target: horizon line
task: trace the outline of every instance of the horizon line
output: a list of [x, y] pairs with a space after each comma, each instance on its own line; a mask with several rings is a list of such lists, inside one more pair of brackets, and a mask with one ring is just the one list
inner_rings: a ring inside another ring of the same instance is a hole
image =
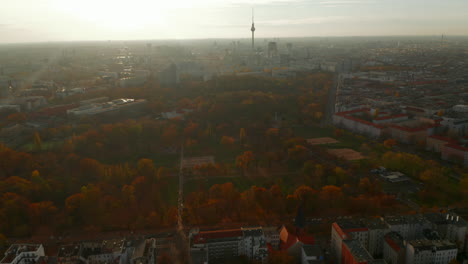
[[[54, 40], [50, 41], [24, 42], [0, 42], [0, 45], [23, 44], [45, 44], [62, 43], [85, 42], [122, 42], [126, 41], [130, 42], [149, 41], [179, 41], [202, 40], [235, 40], [233, 39], [242, 40], [250, 40], [250, 37], [244, 37], [240, 38], [228, 37], [221, 38], [211, 37], [204, 38], [172, 38], [150, 39], [113, 39], [105, 40], [101, 39], [79, 40]], [[283, 37], [259, 37], [255, 39], [294, 39], [317, 38], [364, 38], [369, 37], [373, 38], [404, 37], [439, 37], [443, 35], [445, 39], [447, 37], [463, 37], [468, 38], [468, 34], [462, 35], [454, 34], [454, 35], [440, 34], [434, 34], [430, 35], [424, 34], [418, 35], [409, 34], [405, 35], [343, 35], [317, 36], [305, 36]]]

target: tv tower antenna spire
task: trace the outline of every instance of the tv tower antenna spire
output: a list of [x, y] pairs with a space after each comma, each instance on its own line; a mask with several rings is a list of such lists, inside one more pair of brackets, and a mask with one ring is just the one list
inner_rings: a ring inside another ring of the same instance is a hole
[[254, 50], [255, 46], [254, 46], [255, 44], [254, 33], [256, 29], [255, 30], [254, 19], [254, 10], [252, 7], [252, 24], [251, 28], [252, 36], [252, 50]]

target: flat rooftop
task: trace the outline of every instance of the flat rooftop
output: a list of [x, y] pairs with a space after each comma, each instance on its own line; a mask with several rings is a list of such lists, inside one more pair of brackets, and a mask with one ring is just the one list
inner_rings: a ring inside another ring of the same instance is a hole
[[423, 251], [431, 250], [431, 251], [435, 249], [439, 251], [447, 250], [451, 250], [458, 249], [457, 245], [447, 240], [414, 240], [412, 241], [408, 241], [409, 244], [413, 246], [416, 250]]
[[200, 232], [196, 235], [194, 237], [193, 241], [198, 244], [201, 243], [209, 243], [210, 241], [223, 240], [237, 240], [244, 235], [241, 229], [230, 229], [228, 230], [224, 230], [204, 231]]
[[68, 245], [64, 245], [59, 248], [58, 255], [56, 256], [61, 257], [68, 257], [79, 256], [81, 249], [82, 248], [80, 244], [70, 244]]
[[5, 253], [5, 257], [0, 261], [0, 263], [11, 263], [16, 257], [17, 256], [24, 252], [36, 252], [39, 248], [42, 245], [38, 244], [14, 244], [9, 247]]
[[375, 260], [373, 258], [370, 254], [362, 245], [358, 240], [345, 240], [343, 242], [358, 263], [367, 261], [371, 261]]

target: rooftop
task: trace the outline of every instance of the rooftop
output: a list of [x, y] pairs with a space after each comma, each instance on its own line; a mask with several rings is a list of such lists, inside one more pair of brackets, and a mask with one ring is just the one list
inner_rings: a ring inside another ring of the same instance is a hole
[[398, 252], [399, 251], [405, 248], [404, 241], [403, 237], [398, 233], [393, 231], [388, 233], [384, 236], [384, 241], [394, 250]]
[[354, 258], [358, 263], [366, 261], [371, 261], [374, 259], [373, 258], [370, 254], [362, 245], [358, 240], [344, 240], [343, 242], [353, 256]]
[[193, 241], [198, 244], [199, 243], [206, 243], [212, 241], [210, 240], [225, 239], [236, 240], [243, 236], [243, 233], [241, 229], [232, 229], [228, 230], [224, 230], [204, 231], [200, 232], [194, 236]]
[[450, 148], [465, 152], [468, 152], [468, 147], [463, 146], [455, 144], [451, 144], [449, 143], [444, 146]]
[[112, 253], [117, 252], [115, 253], [119, 253], [122, 252], [125, 246], [125, 239], [114, 239], [112, 240], [104, 240], [102, 243], [102, 252], [107, 253], [107, 252]]
[[467, 225], [467, 222], [461, 217], [455, 214], [451, 213], [447, 214], [437, 213], [428, 213], [423, 216], [429, 221], [434, 224], [440, 225], [453, 224], [461, 226], [463, 226]]
[[385, 217], [384, 221], [388, 224], [391, 225], [397, 225], [414, 224], [418, 223], [420, 224], [425, 222], [425, 219], [420, 215], [400, 215], [398, 216], [389, 216]]
[[142, 241], [136, 246], [132, 257], [133, 259], [138, 258], [147, 257], [150, 253], [152, 248], [154, 248], [154, 243], [155, 243], [154, 239], [146, 239]]
[[12, 244], [5, 253], [5, 257], [0, 261], [0, 263], [11, 263], [16, 257], [17, 256], [24, 252], [35, 252], [42, 246], [39, 244]]
[[368, 228], [372, 230], [379, 229], [385, 229], [388, 227], [382, 219], [375, 218], [373, 219], [367, 219], [366, 222]]
[[433, 135], [429, 136], [429, 138], [434, 139], [441, 141], [455, 143], [453, 142], [457, 142], [456, 141], [448, 137], [441, 136], [439, 135]]
[[338, 219], [336, 222], [339, 227], [345, 232], [349, 232], [366, 231], [368, 228], [364, 221], [361, 219]]
[[380, 117], [374, 118], [374, 120], [385, 120], [398, 118], [403, 117], [408, 117], [408, 115], [404, 114], [397, 114], [395, 115], [384, 116]]
[[408, 241], [409, 244], [415, 248], [416, 252], [420, 251], [435, 250], [440, 251], [457, 249], [457, 245], [447, 240], [414, 240], [412, 241]]
[[256, 227], [252, 228], [241, 228], [242, 231], [244, 236], [262, 236], [263, 234], [263, 229], [260, 227]]
[[77, 244], [70, 244], [68, 245], [64, 245], [59, 248], [58, 255], [56, 256], [61, 257], [69, 257], [78, 256], [80, 255], [81, 247], [82, 249], [81, 245]]

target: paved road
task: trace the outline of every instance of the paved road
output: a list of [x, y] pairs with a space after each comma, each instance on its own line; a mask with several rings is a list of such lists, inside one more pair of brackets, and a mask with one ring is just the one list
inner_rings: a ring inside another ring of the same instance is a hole
[[175, 239], [176, 246], [171, 248], [174, 259], [174, 263], [186, 263], [191, 264], [190, 252], [189, 251], [189, 241], [185, 231], [185, 228], [183, 223], [184, 201], [183, 197], [184, 197], [183, 191], [184, 179], [183, 167], [184, 151], [183, 142], [181, 148], [181, 153], [179, 171], [178, 199], [178, 208], [177, 231]]
[[327, 104], [326, 106], [324, 119], [322, 121], [322, 125], [331, 125], [333, 120], [333, 116], [335, 113], [336, 95], [340, 85], [341, 85], [340, 74], [336, 72], [333, 81], [333, 83], [329, 91]]

